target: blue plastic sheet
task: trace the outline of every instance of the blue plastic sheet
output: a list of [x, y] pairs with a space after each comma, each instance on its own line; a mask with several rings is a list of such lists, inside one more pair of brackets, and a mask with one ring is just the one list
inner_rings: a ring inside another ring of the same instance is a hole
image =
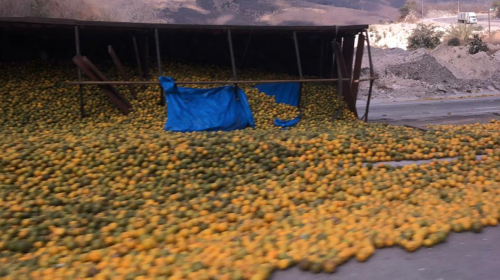
[[234, 86], [229, 86], [206, 89], [200, 89], [177, 87], [174, 80], [169, 77], [160, 77], [159, 80], [164, 91], [167, 104], [167, 120], [165, 127], [165, 131], [183, 132], [206, 131], [230, 131], [255, 126], [253, 116], [247, 99], [243, 91], [238, 88], [235, 95]]
[[289, 83], [273, 83], [259, 84], [254, 87], [260, 90], [259, 91], [263, 92], [268, 95], [274, 96], [277, 103], [282, 103], [297, 107], [298, 107], [299, 103], [299, 96], [300, 84], [295, 82], [291, 82]]
[[[260, 90], [259, 91], [263, 92], [267, 95], [274, 96], [277, 103], [284, 103], [293, 106], [298, 107], [299, 101], [300, 88], [300, 84], [295, 82], [291, 82], [289, 83], [273, 83], [259, 84], [254, 87]], [[277, 126], [284, 127], [284, 128], [289, 127], [295, 126], [300, 120], [300, 115], [294, 119], [287, 121], [276, 118], [273, 123]]]
[[291, 120], [287, 121], [279, 119], [280, 118], [275, 118], [274, 123], [277, 126], [284, 127], [284, 128], [288, 127], [292, 127], [296, 125], [300, 120], [300, 115], [295, 118]]

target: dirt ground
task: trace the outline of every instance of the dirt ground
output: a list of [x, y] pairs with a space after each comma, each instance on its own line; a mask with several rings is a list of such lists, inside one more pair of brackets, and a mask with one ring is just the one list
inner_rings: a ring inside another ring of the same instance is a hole
[[[414, 97], [422, 99], [439, 96], [443, 97], [466, 93], [472, 96], [478, 96], [488, 92], [500, 90], [500, 46], [488, 44], [489, 51], [473, 55], [469, 54], [467, 47], [452, 47], [443, 45], [432, 51], [421, 49], [413, 51], [407, 51], [400, 48], [389, 48], [385, 49], [371, 48], [375, 73], [379, 78], [374, 84], [373, 98], [403, 98]], [[363, 59], [362, 76], [368, 76], [369, 69], [367, 50]], [[360, 86], [360, 99], [366, 99], [369, 85], [365, 83]]]

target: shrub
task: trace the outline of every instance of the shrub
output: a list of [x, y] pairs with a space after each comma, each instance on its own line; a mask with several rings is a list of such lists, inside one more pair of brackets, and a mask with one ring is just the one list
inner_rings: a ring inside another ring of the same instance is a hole
[[496, 18], [500, 18], [500, 1], [496, 1], [492, 3], [492, 7], [494, 8], [495, 12], [495, 16]]
[[456, 37], [453, 37], [449, 39], [447, 45], [450, 46], [460, 46], [460, 39]]
[[479, 36], [480, 35], [475, 34], [470, 44], [469, 51], [470, 54], [476, 54], [480, 52], [484, 52], [488, 51], [488, 47], [487, 46], [482, 40]]
[[481, 31], [482, 27], [482, 26], [477, 25], [463, 24], [459, 24], [457, 25], [452, 25], [447, 29], [446, 34], [447, 36], [452, 38], [456, 37], [468, 44], [475, 30], [476, 31]]
[[417, 7], [417, 5], [415, 1], [407, 1], [399, 10], [400, 18], [403, 19], [405, 19], [412, 11], [416, 11]]
[[411, 50], [420, 48], [433, 49], [437, 47], [441, 43], [441, 39], [444, 34], [442, 31], [436, 31], [436, 28], [432, 26], [423, 24], [419, 24], [412, 32], [408, 39], [408, 43], [407, 48]]

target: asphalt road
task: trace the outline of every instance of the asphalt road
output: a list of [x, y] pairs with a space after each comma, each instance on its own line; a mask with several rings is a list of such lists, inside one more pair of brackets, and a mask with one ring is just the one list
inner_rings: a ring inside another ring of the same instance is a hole
[[[301, 271], [297, 268], [276, 272], [272, 276], [271, 280], [396, 280], [500, 280], [500, 259], [497, 255], [500, 251], [500, 228], [488, 228], [482, 234], [464, 233], [457, 234], [453, 233], [446, 242], [431, 248], [423, 248], [413, 253], [409, 253], [399, 248], [377, 250], [374, 256], [365, 263], [359, 263], [353, 260], [339, 267], [335, 274], [316, 274]], [[368, 119], [373, 122], [385, 122], [397, 125], [410, 124], [410, 125], [468, 123], [482, 122], [499, 117], [494, 113], [500, 113], [500, 96], [495, 97], [486, 97], [462, 99], [418, 101], [403, 101], [393, 102], [386, 100], [373, 100]], [[364, 112], [365, 101], [358, 101], [358, 112]]]
[[[460, 99], [417, 101], [402, 101], [390, 103], [376, 100], [371, 103], [369, 114], [369, 122], [384, 122], [395, 125], [409, 125], [422, 126], [426, 124], [464, 124], [480, 122], [486, 122], [492, 119], [498, 119], [500, 112], [500, 95], [493, 97], [484, 97]], [[358, 101], [358, 112], [362, 115], [364, 114], [366, 103], [365, 101]]]
[[[425, 21], [431, 21], [443, 23], [454, 24], [458, 24], [456, 15], [453, 17], [433, 18], [429, 19], [425, 19]], [[488, 28], [488, 15], [480, 14], [478, 16], [477, 14], [478, 24], [483, 26], [485, 29]], [[491, 20], [491, 25], [492, 29], [495, 28], [500, 28], [500, 19], [495, 19], [492, 15]]]
[[[394, 248], [377, 250], [374, 256], [365, 263], [358, 263], [354, 259], [339, 267], [334, 274], [316, 274], [301, 271], [297, 268], [276, 272], [272, 276], [271, 280], [500, 280], [500, 259], [498, 255], [500, 251], [500, 228], [488, 228], [482, 234], [464, 233], [452, 233], [446, 242], [431, 248], [423, 248], [413, 253], [409, 253], [399, 248]], [[385, 122], [393, 124], [405, 124], [422, 125], [428, 123], [475, 123], [499, 117], [493, 113], [500, 113], [500, 96], [479, 98], [450, 100], [410, 101], [391, 103], [385, 101], [375, 100], [371, 107], [370, 114], [370, 121], [377, 122]], [[364, 102], [359, 101], [358, 110], [364, 112]]]

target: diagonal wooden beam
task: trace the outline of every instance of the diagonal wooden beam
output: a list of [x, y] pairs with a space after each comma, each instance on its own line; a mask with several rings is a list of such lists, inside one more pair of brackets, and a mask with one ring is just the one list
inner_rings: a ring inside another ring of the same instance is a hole
[[[115, 94], [109, 85], [99, 85], [99, 86], [124, 115], [128, 115], [132, 108], [125, 103], [117, 96]], [[82, 56], [78, 55], [73, 58], [73, 62], [93, 81], [103, 81], [92, 69], [84, 59]]]
[[[97, 77], [103, 81], [108, 81], [109, 79], [92, 63], [87, 57], [83, 56], [83, 59], [85, 62], [94, 73]], [[118, 90], [115, 86], [109, 84], [109, 88], [113, 93], [116, 96], [125, 104], [130, 108], [133, 106], [129, 103], [129, 102]]]
[[135, 55], [138, 68], [138, 73], [141, 78], [144, 79], [144, 73], [142, 67], [141, 58], [140, 60], [139, 50], [136, 37], [135, 36], [133, 37], [132, 38], [134, 49]]
[[[129, 81], [129, 76], [125, 70], [120, 60], [117, 56], [112, 46], [110, 44], [108, 47], [108, 52], [110, 55], [114, 63], [118, 69], [124, 81]], [[133, 86], [134, 85], [128, 85], [128, 87], [129, 91], [134, 98], [137, 98], [137, 95]]]

